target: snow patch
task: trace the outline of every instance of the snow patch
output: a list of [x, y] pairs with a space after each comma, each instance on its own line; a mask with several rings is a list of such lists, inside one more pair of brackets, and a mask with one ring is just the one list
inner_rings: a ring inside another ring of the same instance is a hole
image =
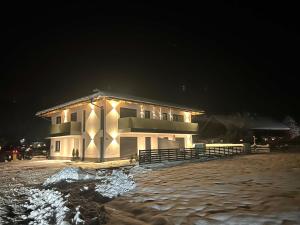
[[80, 208], [80, 206], [77, 206], [76, 209], [76, 213], [73, 219], [72, 218], [72, 222], [76, 224], [77, 225], [83, 224], [86, 222], [81, 218], [81, 214], [79, 210]]
[[133, 167], [129, 170], [130, 174], [134, 175], [133, 176], [141, 174], [144, 174], [152, 171], [152, 169], [143, 167], [138, 165], [137, 165]]
[[48, 178], [43, 184], [43, 186], [47, 186], [53, 184], [55, 184], [61, 181], [72, 182], [82, 180], [91, 180], [95, 179], [95, 176], [86, 172], [79, 168], [67, 167], [57, 173]]
[[48, 190], [42, 189], [44, 190], [34, 189], [28, 189], [24, 192], [28, 197], [28, 202], [23, 205], [24, 208], [31, 211], [28, 216], [23, 215], [22, 218], [25, 219], [30, 219], [29, 225], [46, 225], [51, 224], [51, 220], [55, 220], [56, 224], [60, 225], [63, 222], [66, 212], [70, 210], [65, 206], [66, 200], [65, 202], [63, 196], [60, 192], [52, 190]]
[[110, 198], [116, 197], [135, 188], [137, 186], [136, 185], [133, 179], [132, 175], [124, 173], [122, 170], [112, 170], [112, 172], [103, 170], [102, 170], [97, 173], [96, 178], [97, 179], [99, 179], [100, 183], [96, 184], [95, 191], [96, 191], [102, 195], [102, 196]]

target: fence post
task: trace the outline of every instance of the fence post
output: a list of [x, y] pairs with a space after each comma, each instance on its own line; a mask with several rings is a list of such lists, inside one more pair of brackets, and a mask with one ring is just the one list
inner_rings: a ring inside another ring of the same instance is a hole
[[161, 163], [161, 150], [160, 149], [158, 150], [159, 156], [159, 160]]

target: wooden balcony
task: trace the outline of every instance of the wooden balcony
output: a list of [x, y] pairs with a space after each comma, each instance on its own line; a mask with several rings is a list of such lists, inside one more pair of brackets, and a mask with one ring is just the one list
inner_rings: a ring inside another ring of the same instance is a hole
[[118, 126], [119, 132], [133, 132], [166, 133], [187, 134], [197, 134], [198, 130], [198, 124], [196, 123], [177, 122], [173, 121], [162, 120], [150, 119], [131, 117], [127, 117], [125, 118], [120, 118], [118, 122]]
[[79, 122], [66, 122], [68, 123], [56, 124], [52, 124], [50, 128], [50, 136], [53, 137], [58, 136], [75, 135], [80, 135], [81, 133], [81, 123]]

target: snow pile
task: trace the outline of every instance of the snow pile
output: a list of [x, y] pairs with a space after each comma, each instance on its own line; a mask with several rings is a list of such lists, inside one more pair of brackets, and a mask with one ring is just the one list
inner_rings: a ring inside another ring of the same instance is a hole
[[79, 168], [68, 167], [64, 168], [64, 169], [48, 178], [43, 184], [43, 186], [47, 186], [48, 185], [57, 183], [61, 181], [65, 181], [70, 182], [82, 180], [91, 180], [95, 179], [95, 176], [86, 172]]
[[76, 209], [76, 213], [73, 219], [72, 218], [72, 222], [76, 224], [76, 225], [83, 224], [86, 222], [81, 218], [81, 214], [79, 210], [80, 208], [80, 206], [77, 206]]
[[112, 172], [104, 171], [106, 170], [102, 170], [97, 173], [96, 178], [96, 179], [100, 179], [101, 183], [96, 184], [95, 190], [103, 196], [106, 197], [111, 198], [116, 197], [135, 188], [136, 186], [134, 181], [132, 175], [124, 173], [122, 170], [113, 170]]
[[44, 190], [34, 189], [28, 189], [26, 195], [28, 195], [28, 202], [22, 206], [32, 212], [27, 216], [21, 216], [25, 219], [31, 219], [29, 225], [45, 225], [52, 224], [53, 220], [55, 220], [55, 224], [61, 225], [63, 221], [66, 213], [69, 209], [65, 206], [65, 202], [61, 193], [57, 191], [52, 190], [48, 190], [42, 189]]

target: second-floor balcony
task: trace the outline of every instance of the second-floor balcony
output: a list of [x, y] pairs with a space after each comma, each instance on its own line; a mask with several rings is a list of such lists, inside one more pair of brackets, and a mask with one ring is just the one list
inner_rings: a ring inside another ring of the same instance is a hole
[[81, 133], [81, 123], [79, 122], [65, 122], [67, 123], [56, 124], [52, 124], [50, 128], [50, 136], [53, 137], [58, 136], [75, 135], [80, 135]]
[[118, 122], [118, 126], [119, 132], [140, 132], [161, 133], [167, 133], [188, 134], [197, 134], [198, 130], [198, 124], [196, 123], [177, 122], [173, 121], [162, 120], [150, 119], [131, 117], [128, 117], [124, 118], [120, 118]]

